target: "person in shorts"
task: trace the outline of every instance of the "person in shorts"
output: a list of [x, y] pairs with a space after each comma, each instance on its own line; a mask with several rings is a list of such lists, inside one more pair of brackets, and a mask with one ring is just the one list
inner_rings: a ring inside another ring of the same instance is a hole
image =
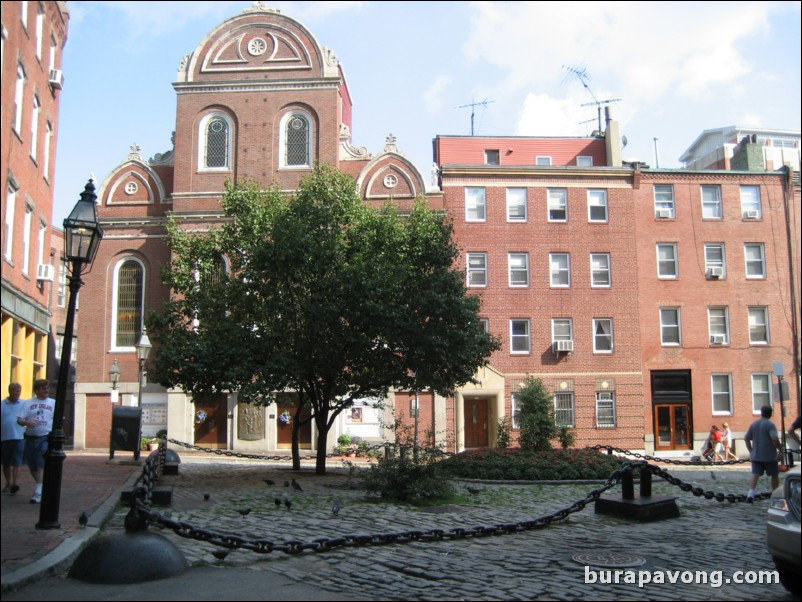
[[765, 472], [771, 479], [772, 491], [779, 486], [779, 475], [778, 452], [782, 452], [782, 445], [779, 440], [777, 428], [771, 420], [772, 410], [771, 406], [762, 406], [761, 411], [761, 418], [751, 424], [744, 437], [744, 441], [750, 453], [752, 468], [746, 502], [754, 502], [755, 489], [759, 477]]
[[19, 469], [22, 463], [24, 444], [24, 427], [17, 423], [23, 404], [20, 399], [22, 389], [20, 383], [10, 383], [8, 389], [8, 397], [2, 400], [2, 437], [0, 454], [2, 458], [2, 468], [5, 479], [5, 486], [2, 491], [14, 494], [19, 491], [18, 479]]
[[52, 427], [55, 405], [55, 400], [49, 397], [49, 382], [43, 378], [34, 382], [34, 397], [24, 402], [18, 424], [26, 427], [25, 438], [24, 458], [36, 484], [33, 496], [31, 497], [30, 502], [36, 504], [41, 503], [43, 470], [45, 461], [44, 455], [47, 450], [47, 440]]

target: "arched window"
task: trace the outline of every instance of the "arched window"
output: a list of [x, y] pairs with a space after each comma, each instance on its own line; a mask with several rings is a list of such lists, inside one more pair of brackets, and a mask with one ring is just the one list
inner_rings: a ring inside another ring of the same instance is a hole
[[122, 261], [117, 265], [114, 281], [114, 299], [112, 331], [113, 349], [129, 349], [133, 350], [141, 334], [142, 325], [144, 290], [144, 266], [136, 259], [130, 258]]
[[314, 136], [312, 119], [307, 113], [299, 111], [293, 111], [285, 115], [281, 123], [281, 167], [298, 168], [306, 168], [311, 167], [313, 162], [312, 153]]
[[231, 169], [232, 142], [233, 127], [229, 118], [221, 113], [210, 113], [201, 120], [199, 131], [198, 167], [199, 171], [227, 171]]

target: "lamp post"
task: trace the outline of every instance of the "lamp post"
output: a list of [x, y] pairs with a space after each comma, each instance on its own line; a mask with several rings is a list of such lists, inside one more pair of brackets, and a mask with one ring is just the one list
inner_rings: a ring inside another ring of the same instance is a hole
[[70, 362], [77, 298], [79, 290], [82, 285], [81, 274], [90, 269], [103, 235], [102, 229], [98, 222], [95, 202], [97, 198], [93, 181], [90, 179], [72, 211], [63, 223], [65, 238], [65, 257], [70, 265], [69, 288], [70, 292], [59, 371], [52, 428], [48, 438], [48, 449], [45, 456], [42, 497], [39, 521], [35, 527], [39, 529], [60, 529], [58, 518], [59, 513], [63, 465], [65, 454], [63, 450], [65, 438], [63, 426], [65, 400], [70, 371]]
[[118, 385], [121, 375], [119, 365], [117, 360], [115, 359], [109, 371], [109, 376], [112, 383], [111, 402], [116, 403], [118, 399], [117, 385]]
[[142, 404], [142, 392], [145, 370], [145, 363], [149, 355], [152, 346], [146, 332], [146, 328], [143, 326], [140, 338], [138, 342], [135, 346], [139, 365], [139, 386], [138, 401], [137, 405], [141, 408]]

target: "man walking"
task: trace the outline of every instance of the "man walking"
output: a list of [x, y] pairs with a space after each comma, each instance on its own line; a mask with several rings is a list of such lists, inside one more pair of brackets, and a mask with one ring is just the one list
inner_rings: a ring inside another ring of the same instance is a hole
[[755, 490], [759, 477], [765, 472], [771, 479], [772, 491], [779, 486], [779, 469], [777, 452], [782, 452], [782, 446], [779, 440], [777, 429], [771, 419], [773, 409], [769, 406], [762, 406], [761, 411], [761, 418], [751, 424], [744, 437], [745, 444], [750, 453], [752, 469], [746, 501], [751, 504], [754, 500]]
[[26, 427], [24, 452], [25, 460], [36, 483], [34, 493], [29, 502], [37, 504], [41, 502], [43, 470], [45, 461], [44, 456], [47, 449], [47, 439], [52, 427], [55, 404], [55, 400], [49, 397], [49, 382], [43, 378], [34, 382], [34, 397], [24, 403], [18, 424]]
[[22, 463], [24, 443], [24, 428], [17, 421], [23, 404], [20, 400], [21, 388], [20, 383], [10, 383], [8, 389], [8, 397], [2, 400], [2, 413], [1, 442], [2, 468], [6, 483], [3, 492], [14, 494], [20, 489], [17, 483], [19, 468]]

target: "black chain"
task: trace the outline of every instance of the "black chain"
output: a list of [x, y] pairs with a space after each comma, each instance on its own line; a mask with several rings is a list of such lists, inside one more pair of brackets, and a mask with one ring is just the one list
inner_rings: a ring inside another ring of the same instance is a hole
[[[684, 482], [664, 470], [645, 461], [625, 462], [620, 469], [614, 470], [603, 485], [589, 492], [585, 497], [562, 509], [535, 519], [525, 521], [467, 528], [458, 527], [447, 531], [440, 529], [414, 530], [391, 533], [360, 535], [349, 535], [331, 538], [323, 537], [307, 542], [292, 540], [279, 543], [264, 539], [250, 539], [230, 534], [224, 534], [196, 527], [187, 522], [172, 520], [153, 510], [143, 501], [135, 500], [135, 508], [149, 521], [163, 528], [170, 529], [179, 536], [196, 540], [231, 549], [244, 549], [265, 555], [275, 551], [295, 555], [305, 551], [324, 552], [340, 547], [354, 547], [409, 543], [415, 541], [430, 542], [502, 535], [544, 528], [556, 522], [563, 521], [573, 513], [583, 510], [588, 504], [595, 503], [603, 493], [620, 483], [622, 476], [635, 470], [648, 471], [685, 491], [706, 499], [715, 499], [720, 502], [746, 502], [746, 496], [707, 491]], [[756, 494], [754, 500], [771, 497], [769, 493]]]

